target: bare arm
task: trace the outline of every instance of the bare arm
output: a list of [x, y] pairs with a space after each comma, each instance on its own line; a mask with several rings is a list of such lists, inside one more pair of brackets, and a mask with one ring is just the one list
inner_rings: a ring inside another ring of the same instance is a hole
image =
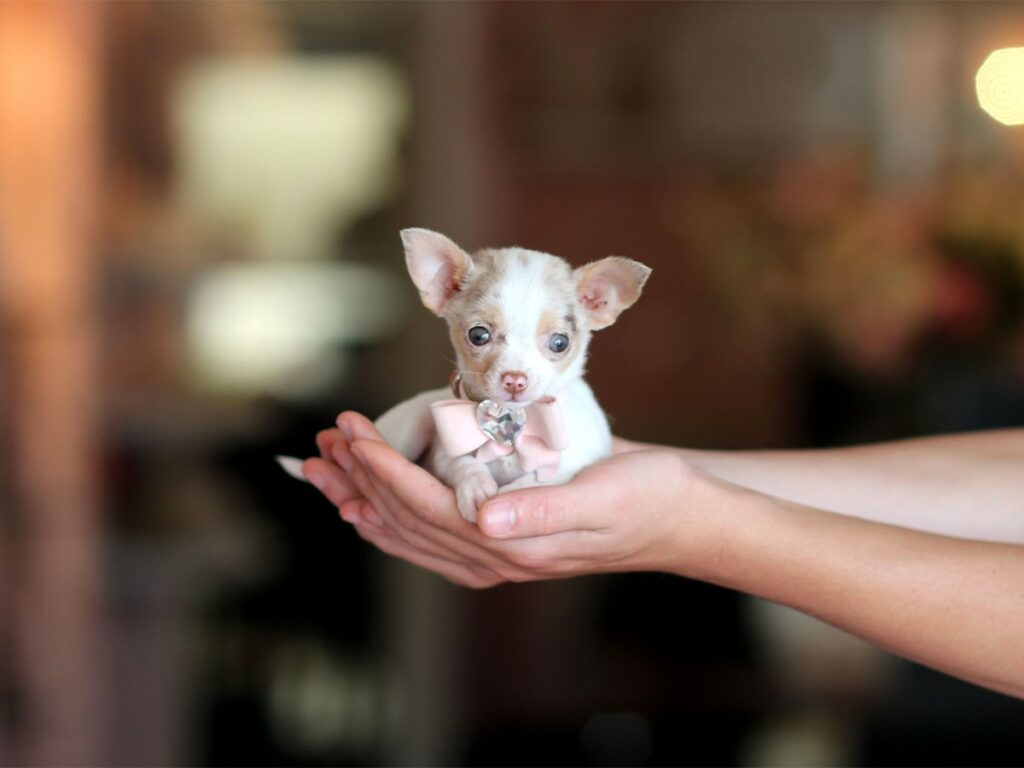
[[[975, 519], [991, 515], [1008, 520], [1019, 512], [1019, 499], [1006, 488], [988, 495], [984, 489], [990, 462], [1014, 461], [1020, 433], [992, 433], [978, 444], [971, 438], [949, 438], [950, 444], [899, 444], [821, 453], [739, 454], [745, 461], [731, 464], [727, 454], [704, 454], [718, 472], [754, 486], [775, 483], [773, 491], [821, 501], [819, 508], [773, 497], [733, 484], [702, 470], [689, 452], [631, 445], [614, 457], [586, 469], [567, 485], [514, 491], [491, 500], [482, 509], [478, 528], [463, 521], [457, 512], [451, 490], [386, 446], [366, 419], [346, 413], [338, 430], [319, 441], [325, 458], [307, 461], [304, 471], [366, 539], [385, 551], [472, 587], [600, 572], [658, 570], [723, 585], [797, 608], [899, 654], [976, 683], [1024, 698], [1024, 545], [956, 538], [863, 519], [855, 507], [859, 500], [875, 514], [911, 509], [911, 519], [925, 519], [935, 505]], [[913, 481], [903, 479], [894, 462], [904, 460], [922, 475]], [[890, 485], [890, 495], [878, 502], [871, 489]], [[951, 489], [958, 502], [946, 503], [936, 485]], [[942, 447], [961, 452], [959, 462], [948, 460]], [[841, 507], [853, 516], [822, 510], [824, 505]], [[848, 471], [840, 460], [844, 452], [854, 463]], [[967, 464], [964, 478], [957, 474], [961, 461]], [[774, 463], [779, 479], [764, 469]], [[815, 471], [799, 467], [806, 459]]]
[[708, 478], [694, 482], [689, 495], [703, 498], [695, 507], [718, 510], [719, 518], [710, 537], [716, 548], [685, 561], [676, 560], [670, 570], [787, 604], [906, 657], [1004, 693], [1024, 698], [1024, 546], [963, 540], [860, 520], [766, 497]]
[[724, 480], [785, 499], [827, 510], [875, 521], [959, 537], [993, 541], [1024, 543], [1024, 430], [1016, 429], [917, 439], [854, 447], [822, 450], [735, 452], [680, 449], [681, 456], [694, 466]]

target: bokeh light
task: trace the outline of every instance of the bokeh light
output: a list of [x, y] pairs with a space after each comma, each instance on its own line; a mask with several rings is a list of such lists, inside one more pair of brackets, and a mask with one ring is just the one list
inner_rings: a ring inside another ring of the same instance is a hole
[[989, 115], [1004, 125], [1024, 125], [1024, 47], [999, 49], [990, 54], [977, 72], [976, 81], [976, 89], [980, 105]]

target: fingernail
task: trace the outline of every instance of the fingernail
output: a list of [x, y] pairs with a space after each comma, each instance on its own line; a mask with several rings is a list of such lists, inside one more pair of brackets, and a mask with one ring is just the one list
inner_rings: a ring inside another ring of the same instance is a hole
[[510, 533], [516, 524], [517, 518], [516, 508], [510, 502], [495, 502], [488, 505], [484, 512], [485, 531], [491, 535], [500, 536]]
[[351, 443], [353, 439], [352, 431], [346, 420], [342, 419], [340, 415], [336, 422], [339, 428], [347, 441]]
[[335, 456], [338, 462], [345, 471], [350, 474], [354, 465], [354, 459], [351, 453], [345, 449], [341, 451], [337, 451]]
[[322, 491], [324, 490], [326, 483], [325, 477], [318, 473], [310, 473], [307, 479], [313, 485], [318, 489]]

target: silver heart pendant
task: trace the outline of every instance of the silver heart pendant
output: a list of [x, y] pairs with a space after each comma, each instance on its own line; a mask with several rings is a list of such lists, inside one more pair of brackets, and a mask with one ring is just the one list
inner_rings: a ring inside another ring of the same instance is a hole
[[524, 408], [510, 403], [502, 403], [488, 399], [480, 402], [477, 407], [476, 412], [478, 423], [481, 429], [490, 439], [499, 444], [509, 446], [513, 445], [526, 423], [527, 415]]

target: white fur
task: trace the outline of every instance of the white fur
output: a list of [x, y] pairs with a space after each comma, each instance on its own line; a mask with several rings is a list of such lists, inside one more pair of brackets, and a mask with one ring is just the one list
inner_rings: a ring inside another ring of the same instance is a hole
[[[441, 389], [420, 394], [395, 406], [377, 420], [376, 426], [388, 443], [411, 461], [421, 460], [429, 446], [428, 466], [435, 475], [455, 489], [460, 512], [471, 522], [475, 521], [477, 508], [488, 499], [500, 492], [539, 484], [534, 473], [524, 473], [515, 454], [485, 464], [471, 456], [452, 457], [445, 454], [439, 443], [432, 442], [433, 430], [430, 403], [451, 397], [451, 390]], [[608, 422], [591, 389], [582, 378], [575, 378], [557, 393], [569, 445], [562, 453], [558, 474], [550, 483], [557, 484], [567, 482], [585, 467], [611, 454], [611, 434]], [[425, 435], [424, 424], [429, 425], [430, 435]]]
[[[427, 307], [447, 320], [453, 334], [460, 336], [475, 325], [483, 325], [496, 308], [502, 319], [500, 328], [492, 328], [491, 364], [483, 371], [477, 371], [485, 350], [456, 350], [457, 363], [474, 397], [527, 404], [545, 396], [555, 396], [560, 404], [570, 446], [563, 451], [555, 483], [566, 482], [585, 466], [611, 454], [611, 435], [608, 422], [583, 376], [591, 330], [608, 325], [636, 299], [650, 270], [634, 261], [610, 258], [573, 272], [556, 256], [518, 248], [489, 251], [472, 258], [444, 236], [425, 230], [404, 230], [403, 235], [409, 271]], [[390, 444], [413, 462], [425, 458], [431, 471], [454, 489], [461, 514], [473, 523], [480, 505], [501, 491], [538, 484], [534, 471], [525, 474], [515, 453], [486, 464], [471, 455], [450, 457], [434, 439], [430, 403], [452, 396], [446, 389], [423, 393], [392, 408], [377, 420], [376, 427]], [[546, 351], [548, 338], [539, 335], [539, 324], [544, 313], [561, 317], [568, 310], [577, 318], [570, 342], [581, 346], [571, 364], [559, 373], [557, 357]], [[525, 373], [529, 383], [525, 391], [511, 395], [502, 388], [502, 373], [510, 371]]]

